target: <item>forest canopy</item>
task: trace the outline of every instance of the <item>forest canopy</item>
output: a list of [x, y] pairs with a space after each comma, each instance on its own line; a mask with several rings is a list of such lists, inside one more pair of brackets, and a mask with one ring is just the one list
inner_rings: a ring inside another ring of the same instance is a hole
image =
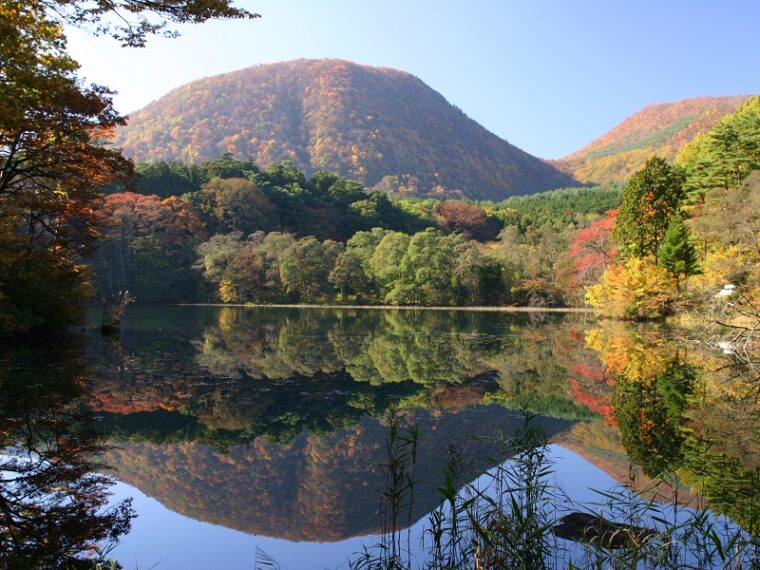
[[[130, 193], [121, 185], [111, 185], [98, 210], [106, 238], [94, 262], [101, 297], [128, 289], [139, 301], [310, 302], [350, 302], [433, 305], [511, 304], [515, 303], [566, 304], [578, 296], [581, 284], [575, 272], [589, 270], [572, 259], [586, 255], [583, 245], [576, 245], [573, 254], [567, 251], [577, 230], [594, 224], [619, 203], [619, 193], [602, 189], [562, 190], [497, 203], [396, 197], [364, 188], [361, 184], [320, 170], [308, 178], [290, 162], [274, 163], [264, 169], [226, 154], [200, 164], [166, 163], [138, 164]], [[554, 267], [559, 258], [565, 259], [562, 268]]]

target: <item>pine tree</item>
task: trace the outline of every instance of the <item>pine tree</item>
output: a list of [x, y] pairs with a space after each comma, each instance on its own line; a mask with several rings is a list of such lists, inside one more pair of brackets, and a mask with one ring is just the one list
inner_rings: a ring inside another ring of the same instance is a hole
[[692, 275], [699, 271], [696, 250], [689, 239], [688, 231], [681, 216], [677, 214], [671, 217], [661, 246], [658, 251], [657, 255], [660, 265], [666, 269], [676, 277], [677, 281], [683, 276]]
[[623, 200], [617, 219], [614, 236], [622, 244], [621, 253], [623, 257], [644, 257], [656, 254], [667, 230], [669, 220], [677, 211], [684, 197], [683, 182], [683, 175], [680, 169], [673, 167], [662, 158], [654, 157], [647, 161], [645, 167], [633, 176], [623, 191]]

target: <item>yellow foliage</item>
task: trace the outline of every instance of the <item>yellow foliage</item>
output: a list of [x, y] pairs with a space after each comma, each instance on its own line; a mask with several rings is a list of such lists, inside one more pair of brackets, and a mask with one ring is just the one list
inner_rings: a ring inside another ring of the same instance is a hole
[[674, 280], [666, 270], [645, 259], [633, 258], [622, 264], [611, 265], [605, 270], [600, 283], [589, 288], [586, 298], [588, 304], [598, 309], [606, 316], [627, 319], [652, 319], [659, 318], [666, 314], [669, 304], [675, 293], [676, 289]]
[[719, 248], [708, 253], [702, 265], [702, 273], [689, 278], [688, 283], [689, 290], [718, 290], [726, 284], [734, 282], [736, 271], [746, 266], [749, 262], [746, 249], [738, 245], [731, 245], [725, 248]]
[[657, 328], [635, 329], [628, 325], [618, 322], [603, 322], [599, 327], [589, 330], [585, 337], [586, 346], [598, 352], [608, 373], [625, 377], [630, 381], [643, 382], [651, 382], [666, 371], [676, 351], [676, 347], [669, 343]]
[[219, 286], [219, 295], [222, 302], [228, 303], [232, 302], [236, 302], [240, 301], [237, 290], [235, 286], [231, 281], [226, 279], [222, 279]]

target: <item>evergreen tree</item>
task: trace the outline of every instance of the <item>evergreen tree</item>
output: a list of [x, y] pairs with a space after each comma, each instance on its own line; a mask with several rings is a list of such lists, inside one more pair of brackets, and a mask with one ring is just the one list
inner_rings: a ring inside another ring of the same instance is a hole
[[674, 275], [677, 280], [683, 275], [692, 275], [698, 271], [698, 263], [695, 249], [689, 239], [688, 231], [681, 216], [677, 214], [671, 218], [661, 246], [657, 252], [657, 256], [660, 264]]
[[669, 220], [676, 212], [684, 196], [683, 184], [683, 175], [680, 169], [672, 167], [662, 158], [654, 157], [648, 160], [644, 168], [633, 176], [623, 191], [623, 200], [617, 219], [614, 237], [622, 243], [621, 254], [625, 257], [643, 257], [656, 254], [667, 230]]

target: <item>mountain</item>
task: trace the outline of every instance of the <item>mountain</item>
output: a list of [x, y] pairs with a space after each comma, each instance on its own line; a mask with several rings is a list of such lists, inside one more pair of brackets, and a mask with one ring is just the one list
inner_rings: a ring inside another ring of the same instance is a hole
[[[222, 450], [196, 441], [154, 443], [134, 436], [131, 441], [114, 441], [102, 457], [111, 474], [160, 502], [167, 508], [184, 516], [252, 534], [298, 541], [331, 542], [383, 532], [383, 521], [377, 507], [382, 494], [388, 491], [388, 475], [382, 467], [389, 461], [387, 448], [389, 429], [385, 420], [365, 417], [358, 423], [329, 433], [316, 434], [304, 431], [286, 445], [259, 437], [243, 445], [230, 446]], [[514, 434], [524, 427], [524, 418], [520, 412], [511, 412], [497, 405], [470, 407], [446, 414], [423, 410], [417, 411], [407, 418], [419, 431], [415, 477], [416, 482], [411, 518], [414, 523], [441, 504], [449, 445], [456, 442], [462, 455], [480, 460], [463, 462], [458, 481], [471, 481], [514, 453], [510, 448], [494, 444], [493, 434]], [[569, 430], [572, 421], [536, 416], [533, 425], [551, 435]], [[409, 524], [405, 514], [401, 525]], [[460, 437], [464, 432], [473, 437]]]
[[626, 179], [642, 167], [649, 157], [658, 155], [671, 161], [675, 159], [680, 149], [700, 134], [709, 130], [724, 116], [734, 111], [751, 97], [743, 95], [724, 97], [704, 97], [651, 105], [625, 120], [603, 136], [576, 152], [553, 163], [581, 182], [603, 184]]
[[323, 169], [360, 181], [368, 186], [402, 193], [430, 195], [452, 194], [481, 199], [502, 199], [511, 195], [528, 194], [576, 184], [573, 179], [550, 164], [515, 147], [482, 127], [413, 75], [397, 70], [360, 65], [340, 60], [299, 60], [252, 67], [195, 81], [178, 88], [130, 116], [128, 124], [117, 132], [115, 144], [136, 161], [200, 161], [228, 152], [241, 159], [251, 158], [262, 167], [276, 161], [291, 160], [308, 173]]

